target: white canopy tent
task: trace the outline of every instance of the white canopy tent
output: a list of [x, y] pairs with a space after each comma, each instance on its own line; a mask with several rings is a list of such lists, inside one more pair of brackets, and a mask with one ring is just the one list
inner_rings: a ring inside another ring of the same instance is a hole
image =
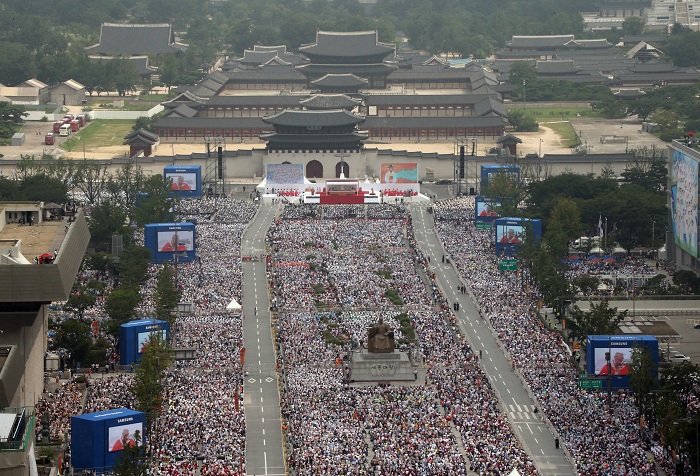
[[226, 309], [230, 311], [239, 311], [243, 308], [242, 307], [235, 299], [232, 299], [230, 303], [226, 306]]
[[589, 254], [594, 255], [601, 255], [605, 252], [598, 246], [596, 246], [590, 249]]
[[618, 244], [620, 243], [616, 243], [612, 251], [612, 255], [615, 256], [625, 256], [628, 252]]

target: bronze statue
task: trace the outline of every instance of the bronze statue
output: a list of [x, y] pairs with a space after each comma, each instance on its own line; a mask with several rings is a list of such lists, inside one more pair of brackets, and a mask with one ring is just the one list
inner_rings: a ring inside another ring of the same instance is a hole
[[384, 323], [382, 318], [380, 318], [378, 323], [371, 327], [368, 331], [367, 347], [369, 353], [390, 353], [394, 351], [394, 332], [388, 325]]

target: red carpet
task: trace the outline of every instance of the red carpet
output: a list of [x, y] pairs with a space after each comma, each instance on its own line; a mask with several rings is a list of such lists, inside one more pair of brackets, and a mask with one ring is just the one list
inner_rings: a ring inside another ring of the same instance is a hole
[[364, 195], [320, 195], [320, 204], [364, 204]]

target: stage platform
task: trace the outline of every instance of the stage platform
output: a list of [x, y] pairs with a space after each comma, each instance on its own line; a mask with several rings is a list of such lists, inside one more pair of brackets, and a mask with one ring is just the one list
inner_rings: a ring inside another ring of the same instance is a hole
[[[305, 194], [298, 196], [284, 197], [289, 203], [294, 204], [302, 203], [309, 204], [331, 205], [336, 204], [378, 204], [383, 203], [390, 204], [430, 202], [430, 198], [421, 194], [407, 197], [391, 196], [370, 195], [366, 194], [360, 195], [346, 195]], [[263, 194], [261, 197], [263, 203], [271, 203], [275, 200], [282, 200], [281, 196], [274, 194]]]

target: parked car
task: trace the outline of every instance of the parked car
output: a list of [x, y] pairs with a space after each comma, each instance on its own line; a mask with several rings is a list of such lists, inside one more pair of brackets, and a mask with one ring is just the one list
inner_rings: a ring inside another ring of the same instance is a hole
[[683, 355], [685, 354], [675, 353], [670, 356], [670, 361], [673, 362], [689, 362], [691, 361], [690, 357]]

